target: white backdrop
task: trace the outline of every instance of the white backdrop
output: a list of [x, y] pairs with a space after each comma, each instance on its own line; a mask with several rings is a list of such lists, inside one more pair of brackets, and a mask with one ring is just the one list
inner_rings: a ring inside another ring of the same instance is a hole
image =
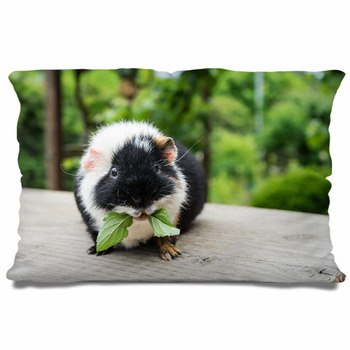
[[[82, 1], [62, 0], [58, 2], [13, 0], [0, 5], [1, 53], [0, 73], [1, 103], [1, 217], [2, 227], [1, 278], [1, 346], [7, 349], [82, 349], [104, 348], [110, 346], [126, 349], [139, 346], [157, 349], [213, 349], [235, 348], [240, 349], [324, 349], [328, 348], [349, 349], [348, 322], [350, 310], [349, 280], [338, 286], [330, 287], [236, 284], [81, 284], [70, 286], [37, 287], [15, 284], [5, 278], [6, 272], [12, 265], [19, 237], [17, 233], [20, 186], [20, 173], [17, 165], [18, 147], [16, 140], [16, 126], [19, 113], [19, 103], [7, 76], [14, 70], [69, 68], [115, 68], [128, 67], [151, 68], [170, 72], [185, 69], [211, 67], [245, 71], [306, 70], [312, 71], [338, 69], [350, 74], [349, 32], [350, 28], [347, 1], [219, 1]], [[331, 117], [331, 152], [333, 166], [330, 214], [335, 260], [341, 270], [350, 276], [350, 224], [348, 218], [350, 211], [349, 159], [350, 77], [346, 75], [337, 93]]]

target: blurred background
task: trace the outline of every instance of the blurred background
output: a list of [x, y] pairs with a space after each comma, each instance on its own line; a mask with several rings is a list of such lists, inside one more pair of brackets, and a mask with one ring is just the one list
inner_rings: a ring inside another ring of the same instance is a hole
[[192, 150], [203, 166], [207, 174], [209, 185], [209, 202], [291, 210], [324, 214], [328, 213], [330, 183], [325, 178], [331, 174], [331, 160], [329, 152], [329, 134], [328, 130], [333, 99], [344, 75], [341, 71], [311, 72], [237, 72], [221, 69], [205, 69], [176, 72], [172, 74], [146, 69], [120, 69], [116, 70], [69, 70], [13, 72], [9, 77], [22, 104], [18, 123], [19, 159], [23, 187], [42, 188], [73, 191], [74, 175], [79, 166], [79, 161], [90, 134], [99, 126], [122, 120], [135, 120], [152, 122], [167, 135], [176, 139]]

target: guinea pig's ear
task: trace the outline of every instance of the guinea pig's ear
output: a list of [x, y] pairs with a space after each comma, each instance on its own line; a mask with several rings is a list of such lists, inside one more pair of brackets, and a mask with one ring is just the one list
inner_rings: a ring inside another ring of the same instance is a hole
[[176, 159], [177, 155], [177, 149], [175, 145], [174, 141], [172, 138], [163, 136], [165, 137], [157, 138], [155, 141], [160, 150], [161, 150], [163, 157], [167, 159], [169, 163], [173, 162]]
[[96, 165], [97, 162], [101, 155], [101, 154], [92, 148], [91, 147], [83, 157], [82, 160], [82, 165], [85, 170], [88, 171], [92, 170]]

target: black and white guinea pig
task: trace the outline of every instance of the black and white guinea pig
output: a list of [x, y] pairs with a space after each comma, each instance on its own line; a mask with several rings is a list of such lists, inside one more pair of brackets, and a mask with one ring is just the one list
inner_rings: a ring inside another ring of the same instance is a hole
[[[81, 165], [77, 173], [74, 184], [74, 192], [77, 205], [95, 244], [89, 249], [87, 253], [100, 255], [110, 252], [112, 248], [101, 252], [96, 252], [96, 239], [101, 225], [106, 214], [111, 211], [130, 214], [134, 219], [133, 224], [128, 229], [128, 236], [120, 244], [127, 248], [131, 248], [154, 237], [147, 216], [164, 207], [169, 215], [171, 223], [182, 231], [186, 230], [193, 219], [200, 213], [206, 200], [207, 192], [206, 176], [201, 166], [194, 156], [185, 148], [171, 138], [164, 135], [153, 125], [142, 122], [119, 122], [101, 128], [93, 135], [87, 148], [81, 160]], [[170, 260], [180, 254], [180, 250], [175, 247], [176, 238], [173, 236], [156, 238], [162, 259]]]

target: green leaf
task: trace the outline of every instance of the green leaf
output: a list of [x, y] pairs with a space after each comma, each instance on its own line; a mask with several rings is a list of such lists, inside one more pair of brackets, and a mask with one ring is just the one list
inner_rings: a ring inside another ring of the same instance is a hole
[[170, 221], [169, 216], [167, 212], [164, 208], [161, 208], [150, 216], [147, 217], [150, 224], [154, 232], [154, 236], [160, 237], [178, 235], [180, 234], [180, 230], [172, 225]]
[[133, 224], [133, 218], [127, 214], [123, 213], [109, 212], [103, 220], [104, 222], [100, 228], [97, 238], [96, 244], [96, 251], [101, 251], [105, 250], [118, 243], [128, 236], [128, 232], [127, 228]]

